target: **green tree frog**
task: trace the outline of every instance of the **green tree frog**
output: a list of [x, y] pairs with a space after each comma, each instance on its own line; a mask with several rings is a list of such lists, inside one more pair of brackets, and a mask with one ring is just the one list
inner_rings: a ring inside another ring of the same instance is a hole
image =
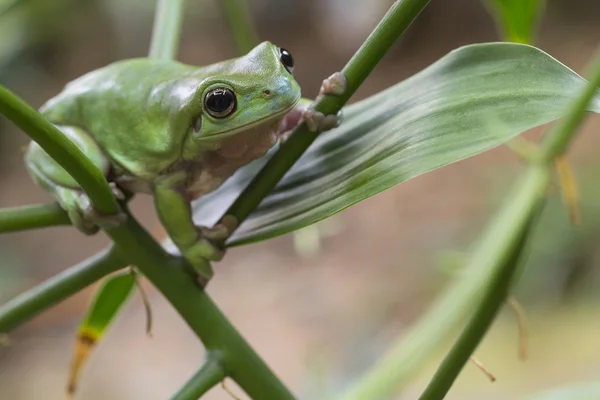
[[[41, 113], [79, 147], [105, 175], [116, 197], [122, 199], [124, 190], [134, 193], [149, 193], [153, 195], [159, 219], [174, 243], [205, 282], [213, 274], [209, 262], [219, 260], [224, 253], [215, 243], [226, 238], [238, 222], [230, 219], [212, 228], [194, 226], [189, 202], [214, 190], [242, 166], [264, 155], [278, 139], [303, 119], [311, 130], [326, 130], [337, 125], [340, 116], [323, 116], [301, 100], [301, 91], [292, 74], [294, 62], [290, 52], [264, 41], [244, 56], [203, 67], [188, 66], [174, 61], [161, 61], [144, 58], [119, 61], [89, 73], [66, 85], [64, 90], [41, 107]], [[93, 207], [89, 199], [71, 176], [33, 141], [25, 153], [26, 165], [34, 181], [51, 194], [68, 214], [74, 226], [86, 234], [95, 233], [98, 229], [118, 226], [126, 215], [101, 215]], [[324, 82], [320, 93], [343, 93], [345, 81], [338, 72]]]

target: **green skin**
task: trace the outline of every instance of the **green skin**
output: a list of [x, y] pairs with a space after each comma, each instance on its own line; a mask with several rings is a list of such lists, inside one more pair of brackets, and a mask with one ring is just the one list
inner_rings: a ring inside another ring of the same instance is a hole
[[[67, 85], [64, 90], [41, 108], [41, 112], [79, 147], [104, 174], [112, 185], [116, 196], [121, 197], [120, 188], [136, 193], [149, 193], [154, 196], [156, 209], [162, 224], [175, 244], [204, 280], [213, 275], [209, 262], [222, 258], [222, 252], [213, 244], [214, 240], [225, 238], [236, 223], [211, 229], [194, 226], [189, 202], [215, 189], [242, 166], [264, 155], [276, 142], [281, 135], [300, 119], [297, 106], [300, 99], [300, 87], [281, 60], [280, 48], [265, 41], [242, 57], [203, 67], [188, 66], [177, 62], [146, 59], [135, 59], [120, 61], [89, 73]], [[26, 165], [34, 181], [50, 193], [66, 211], [77, 228], [89, 234], [122, 222], [123, 216], [100, 215], [95, 211], [75, 180], [33, 141], [25, 154]], [[231, 114], [217, 119], [206, 110], [205, 97], [214, 88], [228, 88], [236, 95], [237, 106]]]

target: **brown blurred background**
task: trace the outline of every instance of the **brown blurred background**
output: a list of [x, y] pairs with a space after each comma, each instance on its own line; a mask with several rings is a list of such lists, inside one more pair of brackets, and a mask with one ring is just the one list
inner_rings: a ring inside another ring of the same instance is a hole
[[[225, 261], [216, 265], [217, 275], [208, 290], [225, 313], [291, 389], [308, 399], [318, 371], [323, 371], [335, 391], [353, 380], [422, 313], [450, 279], [439, 268], [446, 252], [466, 250], [500, 203], [522, 165], [508, 149], [501, 148], [428, 174], [370, 199], [318, 225], [324, 236], [317, 247], [302, 239], [311, 235], [311, 231], [231, 250]], [[534, 250], [516, 295], [529, 312], [530, 356], [526, 363], [517, 360], [516, 323], [511, 313], [505, 309], [476, 354], [499, 379], [492, 385], [474, 366], [467, 365], [447, 399], [512, 399], [548, 387], [596, 378], [600, 372], [600, 262], [597, 245], [600, 234], [600, 190], [597, 186], [600, 118], [591, 116], [578, 137], [571, 156], [582, 187], [584, 223], [578, 228], [571, 227], [558, 199], [552, 198], [536, 236]], [[119, 58], [144, 56], [149, 45], [154, 0], [0, 0], [0, 81], [36, 107], [58, 92], [66, 82]], [[137, 294], [86, 368], [78, 399], [167, 399], [198, 367], [204, 354], [201, 345], [160, 294], [150, 288], [155, 323], [152, 340], [144, 335], [145, 315]], [[391, 4], [391, 0], [249, 0], [260, 37], [288, 48], [296, 59], [295, 73], [306, 97], [314, 97], [322, 79], [343, 66]], [[92, 293], [90, 288], [41, 315], [11, 334], [12, 346], [0, 349], [0, 399], [63, 399], [74, 334]], [[451, 50], [465, 44], [498, 40], [494, 24], [479, 0], [434, 0], [362, 87], [355, 99], [366, 97], [413, 74]], [[0, 304], [104, 247], [108, 240], [102, 235], [87, 239], [70, 227], [0, 236]], [[600, 3], [594, 0], [549, 0], [537, 45], [581, 74], [600, 39]], [[189, 0], [179, 59], [200, 66], [237, 55], [216, 1]], [[0, 207], [50, 201], [47, 196], [30, 182], [23, 166], [21, 149], [27, 138], [4, 120], [0, 121]], [[399, 399], [416, 399], [441, 359], [442, 352]], [[150, 229], [156, 230], [157, 222], [148, 196], [135, 200], [134, 210]], [[231, 398], [219, 387], [205, 397], [210, 400]]]

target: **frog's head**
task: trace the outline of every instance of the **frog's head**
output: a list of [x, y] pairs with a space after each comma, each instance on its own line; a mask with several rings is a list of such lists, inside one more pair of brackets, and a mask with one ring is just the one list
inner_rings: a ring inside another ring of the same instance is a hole
[[292, 56], [288, 51], [269, 42], [263, 42], [243, 57], [218, 63], [198, 70], [191, 75], [195, 79], [201, 79], [200, 84], [195, 88], [193, 97], [185, 109], [189, 126], [188, 139], [197, 144], [209, 141], [213, 142], [240, 133], [246, 132], [259, 125], [277, 124], [299, 101], [301, 91], [292, 74], [294, 64]]

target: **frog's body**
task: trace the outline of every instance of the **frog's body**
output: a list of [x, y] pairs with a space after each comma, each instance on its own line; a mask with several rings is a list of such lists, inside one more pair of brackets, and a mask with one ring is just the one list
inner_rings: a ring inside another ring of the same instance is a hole
[[[277, 140], [275, 127], [297, 102], [300, 96], [299, 87], [279, 60], [279, 50], [269, 43], [264, 43], [247, 56], [201, 68], [189, 66], [177, 62], [146, 59], [134, 59], [117, 62], [85, 75], [67, 85], [64, 91], [43, 106], [40, 111], [56, 126], [80, 128], [68, 131], [69, 137], [88, 134], [91, 138], [78, 138], [92, 147], [90, 139], [97, 144], [110, 163], [109, 178], [123, 188], [136, 192], [152, 192], [153, 183], [159, 177], [182, 170], [188, 173], [187, 185], [193, 198], [213, 190], [241, 166], [263, 155]], [[204, 121], [198, 137], [190, 133], [194, 118], [198, 117], [203, 101], [202, 93], [207, 87], [224, 82], [235, 89], [238, 104], [235, 119], [214, 119], [213, 124], [208, 124]], [[70, 187], [78, 187], [75, 181], [60, 167], [52, 166], [51, 178]], [[270, 56], [277, 68], [255, 68], [249, 72], [249, 65], [264, 65], [264, 56]], [[95, 163], [106, 171], [105, 160], [96, 159]], [[35, 163], [37, 155], [31, 153], [28, 159]], [[33, 146], [33, 153], [42, 150]], [[48, 160], [43, 160], [46, 171]]]
[[[193, 224], [189, 201], [215, 189], [240, 167], [261, 156], [276, 143], [280, 130], [280, 123], [300, 100], [300, 88], [291, 73], [293, 62], [288, 52], [265, 41], [245, 56], [204, 67], [194, 67], [171, 61], [136, 59], [120, 61], [91, 72], [68, 84], [62, 92], [42, 106], [41, 113], [75, 143], [106, 176], [118, 196], [120, 188], [135, 192], [153, 193], [161, 222], [184, 256], [204, 275], [211, 275], [206, 259], [218, 259], [220, 255]], [[94, 233], [102, 223], [108, 226], [117, 222], [109, 216], [102, 216], [95, 211], [75, 180], [33, 141], [25, 154], [26, 164], [34, 180], [53, 195], [69, 215], [74, 225], [86, 233]]]
[[[243, 165], [260, 157], [277, 142], [277, 138], [302, 118], [312, 130], [327, 130], [338, 123], [337, 116], [325, 116], [315, 110], [295, 108], [300, 100], [300, 88], [292, 75], [293, 59], [287, 51], [265, 41], [242, 57], [203, 67], [194, 67], [171, 61], [136, 59], [120, 61], [91, 72], [68, 84], [62, 92], [42, 106], [41, 112], [82, 150], [105, 175], [117, 197], [123, 196], [120, 189], [153, 194], [158, 215], [168, 234], [184, 256], [205, 280], [213, 274], [207, 260], [218, 260], [223, 254], [212, 242], [227, 235], [232, 226], [221, 226], [211, 230], [195, 227], [189, 202], [215, 189]], [[73, 224], [83, 232], [93, 233], [101, 226], [108, 228], [121, 222], [124, 215], [110, 216], [98, 214], [75, 180], [33, 141], [25, 154], [26, 164], [34, 180], [51, 194], [67, 212]], [[322, 87], [321, 94], [336, 93], [345, 87], [345, 80], [340, 73], [337, 79], [328, 78]]]

